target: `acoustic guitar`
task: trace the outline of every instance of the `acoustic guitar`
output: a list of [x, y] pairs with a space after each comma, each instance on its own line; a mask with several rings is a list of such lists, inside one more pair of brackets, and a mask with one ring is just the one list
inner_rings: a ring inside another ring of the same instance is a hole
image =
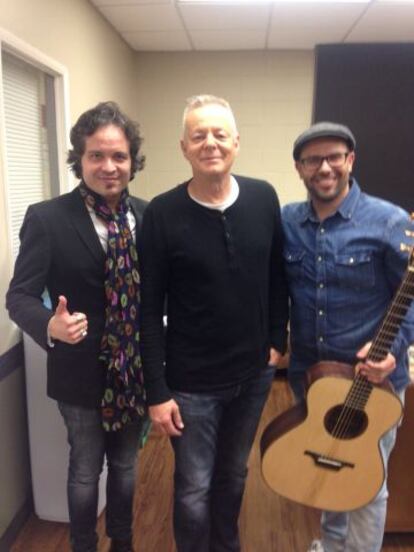
[[[323, 361], [311, 367], [308, 373], [309, 386], [305, 402], [299, 404], [281, 414], [268, 425], [261, 438], [262, 472], [265, 480], [272, 490], [285, 497], [305, 505], [325, 510], [346, 511], [358, 508], [370, 502], [381, 488], [385, 475], [384, 467], [379, 445], [380, 438], [399, 421], [402, 415], [402, 404], [388, 382], [378, 385], [371, 384], [364, 376], [355, 373], [353, 365]], [[414, 296], [414, 254], [411, 250], [408, 268], [367, 355], [367, 360], [378, 362], [387, 355]], [[407, 231], [409, 236], [414, 234]]]

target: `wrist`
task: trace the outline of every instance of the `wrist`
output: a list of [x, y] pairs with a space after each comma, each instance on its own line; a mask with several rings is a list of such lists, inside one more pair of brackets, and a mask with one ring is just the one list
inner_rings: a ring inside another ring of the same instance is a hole
[[53, 336], [51, 327], [53, 324], [53, 320], [54, 316], [52, 316], [49, 320], [46, 331], [47, 337], [47, 345], [52, 348], [54, 347], [54, 334]]

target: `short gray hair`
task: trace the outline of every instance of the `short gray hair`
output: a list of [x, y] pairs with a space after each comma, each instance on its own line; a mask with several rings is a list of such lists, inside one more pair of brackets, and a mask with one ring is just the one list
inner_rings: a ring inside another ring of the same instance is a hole
[[184, 110], [182, 124], [184, 135], [186, 124], [186, 120], [189, 113], [194, 110], [208, 105], [218, 105], [224, 107], [229, 113], [235, 136], [238, 134], [237, 126], [233, 111], [228, 101], [223, 98], [212, 95], [206, 94], [201, 95], [195, 95], [187, 98], [186, 102], [186, 106]]

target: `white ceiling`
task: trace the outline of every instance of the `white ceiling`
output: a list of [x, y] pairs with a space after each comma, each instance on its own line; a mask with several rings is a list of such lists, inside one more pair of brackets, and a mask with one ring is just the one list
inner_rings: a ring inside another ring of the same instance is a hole
[[263, 1], [259, 3], [217, 0], [213, 6], [202, 3], [182, 3], [178, 0], [90, 0], [133, 49], [139, 51], [241, 50], [286, 49], [313, 49], [316, 44], [362, 42], [414, 42], [414, 3], [402, 0], [372, 0], [364, 2], [293, 1]]

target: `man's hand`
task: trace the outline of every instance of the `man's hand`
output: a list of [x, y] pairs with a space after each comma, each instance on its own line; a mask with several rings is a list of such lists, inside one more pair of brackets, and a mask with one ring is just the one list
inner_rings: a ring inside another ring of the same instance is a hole
[[67, 299], [63, 295], [59, 297], [59, 302], [55, 311], [55, 313], [49, 321], [48, 328], [48, 333], [49, 337], [70, 344], [76, 344], [85, 339], [87, 334], [88, 322], [85, 314], [76, 312], [70, 314], [67, 308]]
[[182, 430], [184, 426], [177, 403], [172, 399], [169, 401], [149, 407], [149, 414], [155, 428], [159, 430], [162, 433], [171, 436], [178, 436], [182, 435]]
[[268, 363], [269, 366], [277, 366], [279, 363], [282, 357], [282, 354], [278, 351], [272, 347], [270, 349]]
[[[357, 363], [355, 372], [363, 374], [371, 383], [381, 383], [396, 367], [396, 358], [389, 352], [383, 361], [378, 362], [366, 361]], [[371, 341], [358, 351], [356, 358], [365, 359], [371, 345]]]

